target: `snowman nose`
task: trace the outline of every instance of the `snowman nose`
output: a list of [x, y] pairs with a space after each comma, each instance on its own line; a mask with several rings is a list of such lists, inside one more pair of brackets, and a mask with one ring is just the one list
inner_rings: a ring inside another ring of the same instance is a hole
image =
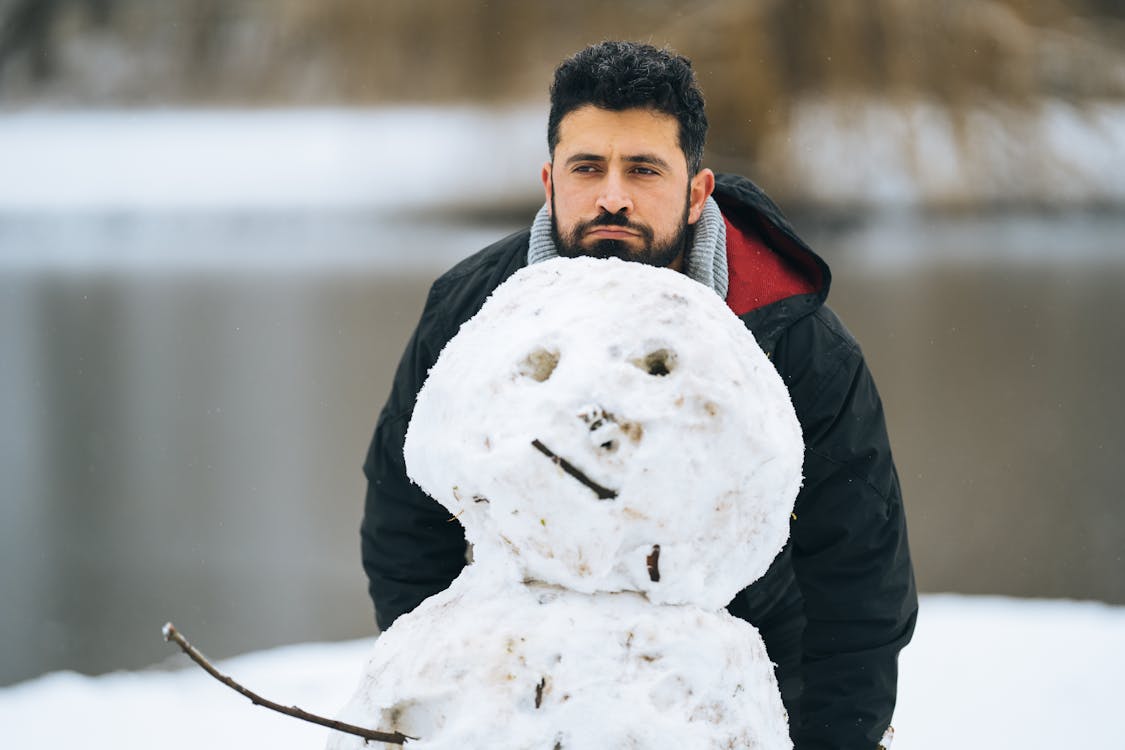
[[587, 426], [589, 430], [589, 438], [596, 447], [607, 452], [613, 452], [617, 449], [622, 431], [620, 426], [614, 416], [598, 405], [590, 405], [579, 410], [578, 416]]

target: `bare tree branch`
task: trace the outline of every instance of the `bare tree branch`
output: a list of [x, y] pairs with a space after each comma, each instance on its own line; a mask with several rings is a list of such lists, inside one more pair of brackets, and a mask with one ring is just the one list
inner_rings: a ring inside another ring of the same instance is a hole
[[170, 621], [163, 628], [164, 641], [173, 641], [194, 661], [216, 679], [247, 698], [255, 705], [262, 706], [286, 715], [370, 740], [393, 744], [404, 745], [408, 740], [416, 739], [397, 732], [389, 733], [371, 730], [312, 714], [295, 707], [286, 707], [266, 699], [247, 689], [229, 677], [221, 673], [194, 647], [181, 635], [181, 634]]

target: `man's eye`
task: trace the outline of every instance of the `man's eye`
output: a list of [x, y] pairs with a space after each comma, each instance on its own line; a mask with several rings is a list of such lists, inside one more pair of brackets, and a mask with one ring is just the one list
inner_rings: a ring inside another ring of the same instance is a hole
[[597, 167], [593, 165], [578, 165], [574, 168], [574, 172], [579, 173], [593, 173], [597, 171]]
[[645, 176], [654, 176], [659, 173], [653, 169], [646, 167], [636, 167], [633, 169], [633, 173]]

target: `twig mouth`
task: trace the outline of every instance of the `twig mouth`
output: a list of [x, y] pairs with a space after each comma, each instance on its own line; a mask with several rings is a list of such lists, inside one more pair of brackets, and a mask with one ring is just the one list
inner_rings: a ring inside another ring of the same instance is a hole
[[616, 490], [607, 488], [590, 479], [587, 475], [568, 461], [554, 453], [538, 439], [534, 439], [531, 444], [540, 452], [549, 458], [566, 473], [594, 492], [600, 500], [615, 499], [618, 494]]

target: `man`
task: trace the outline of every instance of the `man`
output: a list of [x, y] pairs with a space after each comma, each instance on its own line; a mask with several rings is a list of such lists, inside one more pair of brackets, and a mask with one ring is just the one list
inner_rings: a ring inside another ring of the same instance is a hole
[[771, 201], [746, 178], [717, 175], [701, 166], [707, 124], [701, 95], [687, 59], [645, 45], [609, 41], [586, 49], [559, 65], [552, 85], [548, 137], [551, 159], [541, 170], [546, 200], [530, 229], [513, 234], [463, 261], [434, 283], [419, 324], [399, 365], [391, 395], [379, 419], [365, 465], [369, 486], [361, 533], [364, 562], [379, 626], [384, 629], [427, 597], [447, 587], [464, 566], [465, 544], [460, 526], [449, 522], [449, 514], [406, 478], [401, 447], [417, 393], [442, 347], [500, 283], [521, 267], [557, 255], [611, 256], [675, 269], [712, 288], [748, 326], [789, 387], [806, 443], [803, 486], [792, 517], [790, 541], [763, 578], [737, 595], [727, 609], [758, 627], [774, 662], [797, 750], [876, 748], [889, 724], [895, 704], [898, 654], [913, 633], [917, 602], [899, 486], [887, 439], [880, 400], [856, 342], [825, 304], [830, 278], [827, 266], [799, 239]]

